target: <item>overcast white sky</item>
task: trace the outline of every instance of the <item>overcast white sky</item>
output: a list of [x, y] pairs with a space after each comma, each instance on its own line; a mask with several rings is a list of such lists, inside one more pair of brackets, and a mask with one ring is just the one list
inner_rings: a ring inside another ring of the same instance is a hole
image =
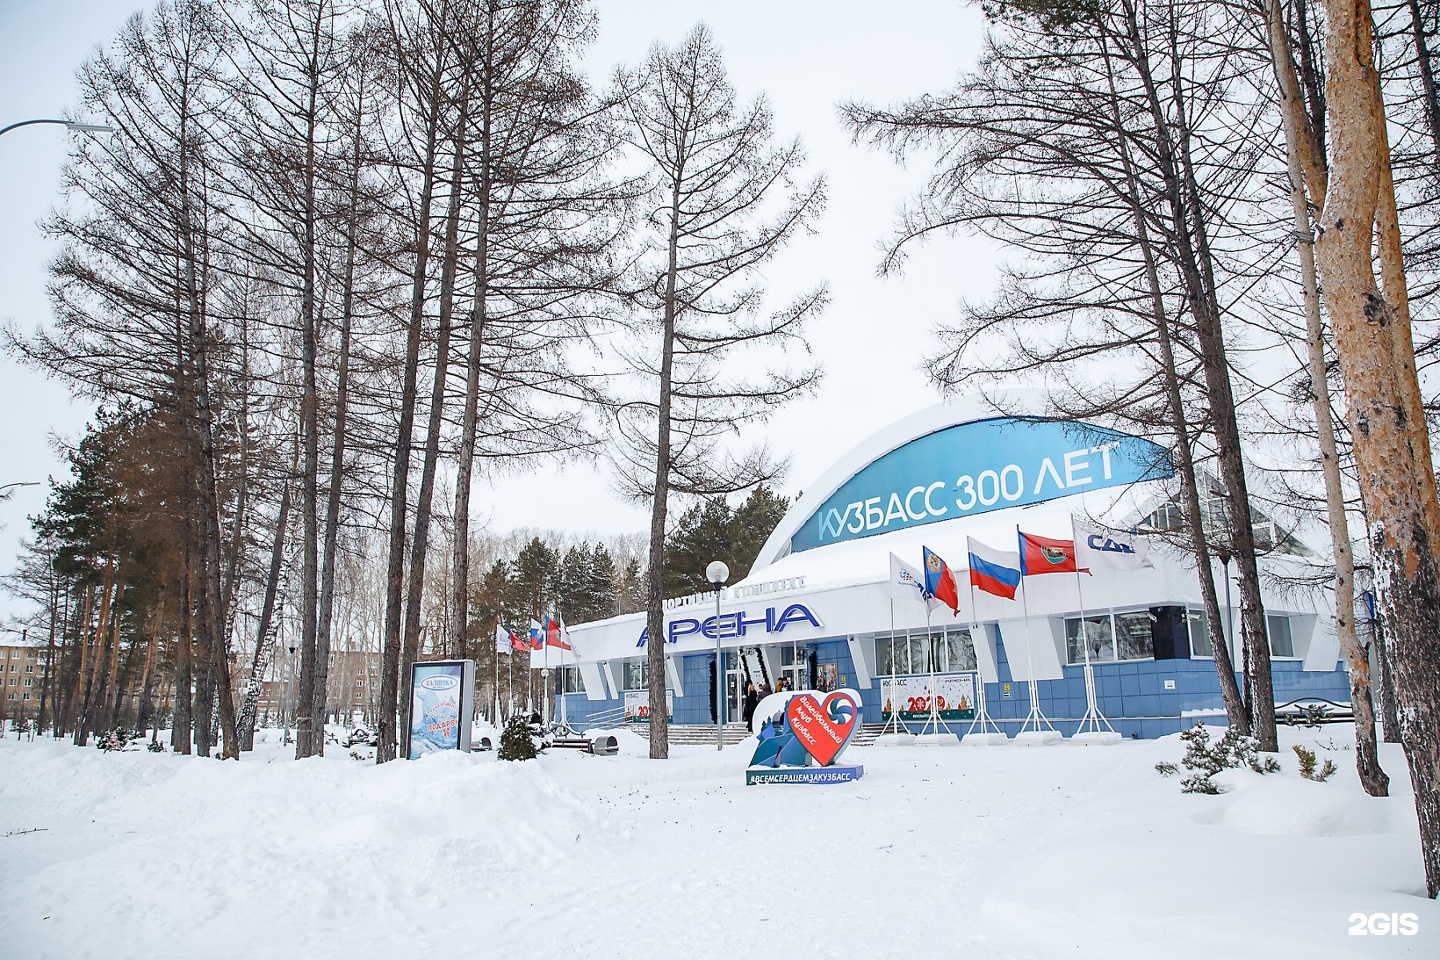
[[[800, 238], [768, 274], [769, 289], [780, 298], [828, 279], [832, 305], [810, 328], [812, 346], [827, 375], [817, 397], [794, 404], [773, 418], [763, 439], [794, 462], [781, 491], [793, 497], [857, 440], [939, 399], [917, 370], [921, 357], [934, 349], [933, 326], [953, 316], [962, 295], [983, 296], [993, 283], [997, 253], [986, 240], [962, 238], [936, 242], [913, 254], [902, 278], [877, 278], [878, 244], [888, 235], [898, 204], [924, 178], [925, 169], [899, 169], [888, 156], [853, 146], [837, 119], [836, 104], [851, 98], [886, 103], [949, 85], [978, 52], [981, 14], [963, 0], [896, 0], [885, 5], [858, 0], [599, 0], [600, 38], [587, 59], [593, 75], [603, 81], [616, 63], [638, 62], [653, 41], [676, 42], [698, 20], [706, 20], [724, 51], [732, 80], [743, 96], [768, 91], [780, 136], [801, 135], [814, 167], [830, 177], [830, 201], [815, 236]], [[0, 0], [0, 123], [60, 115], [74, 104], [74, 69], [134, 11], [150, 6], [133, 0]], [[0, 139], [0, 316], [28, 330], [49, 320], [45, 266], [52, 253], [35, 224], [54, 203], [69, 136], [60, 126], [15, 130]], [[642, 530], [647, 524], [645, 510], [620, 501], [589, 467], [502, 478], [475, 492], [477, 520], [500, 532], [527, 525], [606, 533]], [[92, 411], [71, 401], [61, 386], [0, 356], [0, 484], [44, 480], [65, 469], [52, 450], [52, 437], [75, 439]], [[27, 516], [43, 508], [46, 486], [20, 488], [0, 509], [0, 570], [12, 570], [20, 536], [28, 534]], [[0, 593], [0, 624], [8, 619], [14, 604]]]

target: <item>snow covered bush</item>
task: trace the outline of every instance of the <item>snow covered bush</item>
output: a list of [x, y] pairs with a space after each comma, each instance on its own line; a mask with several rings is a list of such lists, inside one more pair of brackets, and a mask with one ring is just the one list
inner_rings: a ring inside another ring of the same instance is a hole
[[1338, 770], [1335, 765], [1328, 757], [1317, 772], [1316, 767], [1317, 758], [1315, 752], [1297, 744], [1292, 747], [1299, 761], [1299, 773], [1303, 778], [1317, 782], [1324, 782]]
[[536, 758], [536, 749], [530, 733], [529, 726], [525, 718], [517, 716], [509, 719], [506, 723], [501, 736], [499, 749], [497, 755], [499, 759], [516, 761]]
[[1201, 721], [1196, 726], [1179, 734], [1186, 745], [1186, 753], [1181, 763], [1184, 767], [1195, 772], [1181, 781], [1182, 793], [1218, 794], [1220, 790], [1210, 779], [1224, 769], [1233, 769], [1245, 766], [1257, 773], [1274, 773], [1281, 769], [1273, 755], [1260, 758], [1257, 741], [1252, 737], [1244, 736], [1229, 728], [1220, 740], [1212, 743], [1210, 732]]
[[123, 750], [132, 738], [130, 732], [118, 727], [98, 738], [96, 744], [99, 749], [106, 751], [114, 751]]

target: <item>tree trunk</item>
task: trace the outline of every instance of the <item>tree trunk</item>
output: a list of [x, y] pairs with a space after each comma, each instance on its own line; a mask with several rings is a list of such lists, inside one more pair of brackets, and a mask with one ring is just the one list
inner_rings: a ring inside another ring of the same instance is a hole
[[[1348, 666], [1355, 727], [1357, 770], [1363, 787], [1370, 796], [1387, 796], [1389, 779], [1379, 764], [1370, 679], [1369, 654], [1359, 640], [1355, 620], [1354, 566], [1330, 398], [1311, 220], [1307, 203], [1303, 159], [1306, 153], [1317, 151], [1308, 130], [1298, 81], [1286, 36], [1279, 0], [1265, 0], [1265, 15], [1272, 59], [1280, 94], [1295, 235], [1304, 302], [1312, 406], [1316, 422], [1331, 544], [1335, 563], [1334, 601], [1336, 631]], [[1316, 188], [1323, 197], [1324, 183]]]
[[52, 699], [50, 692], [56, 670], [56, 642], [57, 620], [59, 613], [59, 585], [55, 574], [53, 554], [50, 572], [51, 599], [49, 614], [49, 626], [46, 657], [41, 678], [41, 692], [36, 724], [36, 732], [43, 732], [46, 722], [47, 705]]
[[[1200, 497], [1200, 483], [1193, 457], [1193, 440], [1187, 417], [1174, 350], [1174, 342], [1148, 223], [1140, 202], [1139, 187], [1128, 145], [1123, 137], [1116, 136], [1121, 163], [1126, 176], [1125, 199], [1134, 224], [1144, 264], [1154, 327], [1162, 361], [1167, 413], [1174, 436], [1189, 547], [1195, 565], [1216, 671], [1229, 726], [1247, 736], [1250, 732], [1249, 718], [1226, 640], [1213, 574], [1212, 555], [1205, 535]], [[1102, 34], [1102, 49], [1106, 50], [1107, 81], [1113, 120], [1118, 132], [1122, 124], [1108, 50]]]
[[[284, 548], [291, 504], [291, 485], [288, 476], [283, 485], [264, 597], [256, 633], [256, 645], [239, 721], [240, 750], [253, 752], [258, 703], [271, 647], [271, 632], [284, 556]], [[294, 473], [298, 451], [298, 442], [292, 454], [290, 473]]]
[[[487, 22], [482, 38], [485, 48], [480, 58], [483, 65], [480, 98], [477, 200], [477, 233], [475, 255], [475, 291], [470, 320], [465, 393], [455, 495], [451, 604], [457, 646], [463, 650], [468, 641], [469, 597], [469, 528], [470, 494], [477, 435], [479, 386], [490, 294], [491, 210], [494, 169], [493, 136], [495, 90], [492, 66], [494, 33], [493, 10], [487, 8]], [[468, 117], [468, 87], [464, 113]]]
[[339, 533], [347, 432], [352, 319], [354, 307], [355, 264], [358, 248], [359, 175], [361, 166], [364, 90], [363, 81], [357, 96], [357, 110], [353, 132], [348, 190], [349, 215], [346, 231], [346, 246], [341, 309], [340, 350], [337, 380], [335, 421], [328, 487], [324, 550], [322, 564], [318, 614], [314, 713], [323, 718], [313, 753], [323, 756], [325, 743], [323, 717], [328, 713], [328, 682], [334, 602], [334, 585]]
[[441, 276], [436, 362], [431, 394], [422, 472], [417, 502], [406, 600], [403, 650], [410, 651], [418, 647], [434, 489], [441, 435], [444, 428], [444, 410], [449, 360], [455, 281], [458, 270], [458, 234], [461, 209], [462, 179], [468, 106], [468, 79], [461, 101], [460, 121], [455, 137], [456, 144], [451, 166], [450, 195], [447, 208]]
[[[1373, 57], [1373, 26], [1369, 4], [1328, 0], [1327, 107], [1332, 146], [1332, 165], [1317, 252], [1347, 396], [1356, 462], [1373, 534], [1372, 554], [1401, 714], [1401, 733], [1414, 791], [1428, 894], [1440, 895], [1440, 684], [1440, 645], [1433, 628], [1440, 619], [1440, 571], [1435, 554], [1440, 545], [1440, 509], [1410, 336], [1403, 270], [1386, 260], [1398, 251], [1398, 236], [1392, 236], [1393, 190], [1387, 199], [1389, 156], [1384, 113]], [[1371, 253], [1378, 235], [1386, 286], [1383, 297], [1375, 281]]]
[[401, 663], [401, 614], [404, 586], [407, 497], [417, 389], [419, 350], [424, 311], [431, 230], [430, 223], [437, 151], [438, 108], [442, 70], [438, 64], [431, 78], [420, 196], [416, 225], [416, 258], [412, 277], [412, 300], [407, 335], [398, 428], [391, 488], [389, 545], [382, 667], [382, 681], [378, 721], [377, 764], [395, 759], [397, 742], [396, 725]]
[[[296, 719], [296, 756], [299, 760], [317, 753], [316, 742], [323, 742], [323, 717], [316, 714], [318, 663], [318, 583], [319, 573], [318, 482], [319, 462], [317, 352], [318, 333], [315, 303], [316, 241], [316, 120], [319, 78], [317, 60], [322, 16], [314, 17], [312, 54], [308, 65], [305, 116], [305, 160], [304, 164], [301, 317], [303, 383], [301, 410], [303, 453], [300, 502], [302, 527], [301, 660]], [[323, 702], [323, 690], [317, 695]]]
[[1252, 716], [1252, 732], [1265, 752], [1278, 750], [1269, 654], [1242, 451], [1219, 304], [1216, 295], [1203, 212], [1195, 208], [1198, 189], [1188, 148], [1189, 132], [1180, 76], [1173, 77], [1177, 135], [1171, 135], [1169, 118], [1150, 71], [1148, 50], [1132, 0], [1123, 0], [1127, 32], [1135, 66], [1145, 92], [1155, 132], [1158, 162], [1165, 180], [1165, 192], [1175, 252], [1200, 349], [1201, 368], [1215, 436], [1232, 550], [1237, 561], [1242, 608], [1242, 622], [1247, 663], [1247, 700]]
[[650, 758], [668, 759], [668, 723], [666, 690], [664, 614], [663, 607], [664, 544], [669, 490], [672, 386], [677, 307], [678, 249], [680, 206], [680, 181], [678, 175], [672, 183], [669, 210], [670, 220], [663, 314], [662, 351], [658, 387], [656, 464], [649, 536], [649, 580], [647, 592], [647, 654], [650, 739]]
[[193, 683], [192, 663], [193, 659], [192, 641], [193, 629], [193, 595], [189, 570], [191, 549], [188, 545], [184, 549], [185, 559], [182, 571], [181, 596], [181, 621], [177, 645], [172, 700], [171, 749], [175, 752], [188, 755], [192, 752], [192, 730], [191, 695]]

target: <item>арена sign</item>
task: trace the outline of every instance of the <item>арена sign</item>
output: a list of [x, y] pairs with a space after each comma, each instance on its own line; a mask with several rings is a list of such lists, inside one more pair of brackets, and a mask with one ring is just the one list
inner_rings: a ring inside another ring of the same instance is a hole
[[1167, 450], [1147, 440], [1089, 424], [1052, 420], [997, 418], [951, 426], [915, 439], [873, 461], [850, 478], [810, 516], [791, 538], [792, 553], [899, 529], [1017, 506], [1038, 503], [1081, 492], [1171, 476], [1174, 472]]

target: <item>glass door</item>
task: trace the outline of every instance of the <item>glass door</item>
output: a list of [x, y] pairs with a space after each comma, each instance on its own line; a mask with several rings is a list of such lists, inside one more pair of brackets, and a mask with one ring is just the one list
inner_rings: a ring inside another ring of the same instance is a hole
[[737, 650], [724, 652], [724, 661], [726, 668], [726, 678], [725, 685], [726, 695], [725, 722], [730, 723], [740, 722], [742, 718], [744, 690], [746, 675]]

